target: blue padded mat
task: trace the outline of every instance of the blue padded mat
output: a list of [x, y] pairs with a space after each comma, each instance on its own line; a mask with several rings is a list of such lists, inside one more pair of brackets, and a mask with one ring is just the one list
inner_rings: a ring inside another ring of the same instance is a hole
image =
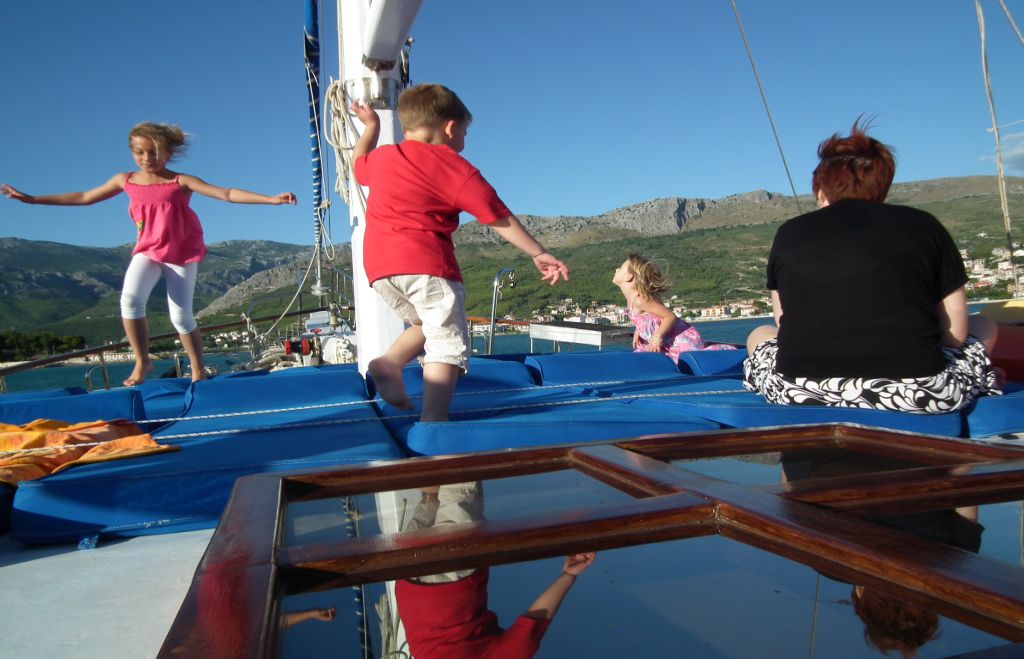
[[[276, 372], [254, 372], [242, 377], [223, 378], [219, 377], [197, 383], [185, 394], [183, 419], [167, 425], [155, 433], [158, 439], [161, 435], [234, 429], [247, 429], [294, 423], [307, 423], [335, 419], [347, 409], [360, 408], [368, 411], [371, 407], [366, 396], [366, 385], [357, 370], [345, 368], [324, 369], [310, 368], [294, 368]], [[190, 419], [212, 415], [226, 415], [219, 418]]]
[[[180, 446], [177, 452], [79, 466], [37, 481], [22, 483], [15, 496], [11, 527], [12, 536], [27, 542], [74, 542], [84, 535], [128, 536], [188, 530], [214, 526], [237, 478], [248, 474], [405, 457], [377, 417], [370, 403], [298, 412], [178, 422], [153, 435], [160, 442]], [[281, 377], [257, 376], [230, 381], [218, 378], [194, 386], [188, 412], [192, 415], [228, 408], [263, 409], [264, 405], [283, 407], [301, 403], [323, 403], [365, 401], [363, 380], [352, 370], [311, 371]], [[168, 434], [213, 432], [207, 436], [167, 439]], [[286, 422], [293, 427], [267, 427]]]
[[709, 375], [742, 375], [743, 360], [748, 356], [745, 348], [735, 350], [711, 350], [687, 351], [679, 354], [678, 366], [680, 373], [700, 376]]
[[1019, 386], [1010, 385], [1004, 389], [1005, 394], [1001, 396], [984, 396], [977, 399], [966, 415], [966, 420], [969, 438], [977, 438], [1014, 433], [1024, 432], [1024, 391], [1019, 390]]
[[[419, 397], [422, 392], [422, 369], [416, 364], [403, 370], [403, 383], [418, 409], [412, 413], [396, 409], [378, 400], [385, 423], [399, 442], [412, 454], [431, 455], [631, 437], [643, 434], [655, 434], [720, 429], [719, 424], [688, 415], [668, 411], [654, 419], [618, 402], [597, 400], [591, 391], [575, 385], [537, 386], [525, 364], [519, 362], [474, 358], [466, 375], [458, 380], [447, 423], [418, 423]], [[658, 355], [656, 360], [646, 360], [681, 378], [671, 361]]]
[[549, 385], [569, 384], [593, 381], [623, 381], [669, 379], [678, 378], [681, 374], [676, 364], [666, 356], [656, 353], [616, 352], [562, 353], [528, 356], [525, 361], [526, 366], [532, 371], [540, 384]]
[[[647, 409], [647, 414], [654, 417], [668, 412], [706, 419], [731, 428], [767, 427], [784, 425], [843, 422], [928, 434], [956, 437], [964, 436], [963, 416], [958, 412], [931, 415], [804, 405], [778, 405], [766, 402], [760, 395], [745, 391], [739, 377], [718, 376], [704, 377], [686, 376], [680, 373], [671, 378], [658, 363], [653, 377], [647, 377], [650, 361], [647, 353], [616, 353], [613, 373], [621, 378], [602, 378], [606, 371], [600, 361], [579, 359], [582, 354], [570, 355], [558, 354], [526, 359], [528, 365], [534, 358], [543, 365], [542, 373], [554, 373], [556, 378], [562, 381], [571, 370], [579, 382], [620, 379], [633, 381], [606, 385], [598, 384], [585, 390], [590, 395], [618, 400], [635, 397], [637, 406]], [[556, 364], [556, 360], [565, 360], [563, 365]]]
[[37, 419], [54, 419], [73, 423], [120, 419], [136, 422], [146, 419], [146, 415], [141, 394], [134, 389], [122, 388], [79, 395], [54, 396], [35, 398], [8, 399], [0, 398], [0, 422], [18, 425], [27, 423]]
[[[183, 413], [186, 393], [191, 385], [191, 378], [159, 378], [148, 380], [133, 387], [142, 397], [147, 419], [158, 419], [179, 417]], [[147, 430], [153, 430], [154, 426], [147, 426]]]
[[408, 453], [420, 455], [442, 455], [499, 449], [529, 447], [636, 437], [650, 435], [718, 430], [722, 425], [691, 415], [669, 411], [656, 415], [632, 405], [611, 401], [594, 401], [546, 408], [532, 408], [512, 410], [481, 418], [456, 418], [447, 423], [415, 423], [408, 432], [403, 443]]

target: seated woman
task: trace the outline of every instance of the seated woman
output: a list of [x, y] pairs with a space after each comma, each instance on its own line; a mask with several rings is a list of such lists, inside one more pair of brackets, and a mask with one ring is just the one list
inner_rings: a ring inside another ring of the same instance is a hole
[[750, 356], [744, 363], [745, 384], [775, 403], [825, 405], [940, 414], [967, 406], [979, 395], [999, 392], [987, 352], [995, 339], [996, 324], [984, 317], [967, 315], [965, 287], [967, 276], [958, 250], [947, 230], [929, 212], [885, 203], [896, 167], [890, 148], [866, 134], [857, 121], [846, 138], [835, 134], [818, 147], [819, 162], [811, 182], [820, 209], [784, 222], [775, 236], [767, 268], [767, 287], [771, 290], [776, 326], [757, 327], [746, 341]]

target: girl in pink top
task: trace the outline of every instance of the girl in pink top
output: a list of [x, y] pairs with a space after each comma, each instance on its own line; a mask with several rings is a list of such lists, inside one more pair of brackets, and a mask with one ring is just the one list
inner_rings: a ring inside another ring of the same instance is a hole
[[733, 346], [706, 345], [698, 330], [678, 317], [660, 301], [659, 297], [669, 289], [669, 281], [655, 265], [642, 256], [631, 254], [614, 273], [612, 280], [622, 291], [627, 303], [627, 315], [636, 328], [633, 339], [634, 352], [659, 352], [668, 356], [675, 362], [682, 351], [729, 348]]
[[135, 369], [123, 384], [128, 387], [141, 383], [153, 367], [149, 355], [149, 333], [145, 313], [147, 298], [162, 275], [165, 279], [170, 317], [190, 361], [193, 381], [205, 379], [201, 333], [192, 314], [192, 302], [199, 263], [206, 252], [198, 216], [188, 207], [192, 192], [234, 203], [269, 204], [296, 204], [296, 196], [290, 192], [267, 196], [239, 189], [214, 186], [196, 177], [171, 171], [165, 166], [176, 155], [180, 155], [188, 145], [185, 133], [177, 126], [146, 122], [137, 125], [129, 132], [129, 146], [139, 171], [115, 174], [109, 181], [91, 190], [42, 196], [25, 194], [5, 184], [0, 185], [0, 191], [9, 198], [29, 204], [62, 205], [89, 205], [111, 198], [123, 191], [130, 197], [129, 214], [138, 231], [138, 240], [125, 276], [121, 300], [122, 319], [127, 338], [136, 357]]

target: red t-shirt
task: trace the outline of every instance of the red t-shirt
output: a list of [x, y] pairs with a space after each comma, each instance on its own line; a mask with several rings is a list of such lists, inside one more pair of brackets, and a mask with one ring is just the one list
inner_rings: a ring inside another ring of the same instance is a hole
[[467, 577], [454, 582], [437, 584], [419, 584], [403, 580], [396, 581], [396, 593], [399, 615], [403, 623], [411, 654], [418, 659], [526, 659], [535, 655], [551, 620], [519, 616], [508, 630], [502, 630], [494, 613], [487, 609], [487, 585], [489, 574], [487, 569], [481, 569]]
[[475, 167], [448, 146], [407, 140], [397, 145], [383, 145], [355, 161], [354, 170], [357, 182], [371, 188], [367, 203], [363, 261], [369, 283], [388, 276], [406, 274], [426, 274], [462, 282], [451, 234], [459, 227], [459, 212], [468, 212], [481, 223], [488, 224], [512, 215], [495, 191]]

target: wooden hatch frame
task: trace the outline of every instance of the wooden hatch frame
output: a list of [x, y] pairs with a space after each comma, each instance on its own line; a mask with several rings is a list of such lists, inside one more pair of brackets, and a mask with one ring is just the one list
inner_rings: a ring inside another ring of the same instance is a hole
[[[862, 516], [901, 513], [1024, 499], [1024, 448], [911, 434], [846, 424], [819, 425], [659, 435], [621, 441], [511, 450], [249, 476], [239, 479], [162, 648], [159, 657], [272, 657], [276, 643], [278, 603], [286, 595], [410, 577], [469, 567], [517, 562], [588, 551], [717, 534], [773, 553], [850, 582], [873, 586], [931, 607], [936, 612], [1016, 643], [1024, 642], [1024, 570], [1007, 563], [918, 538], [858, 519]], [[570, 469], [632, 495], [631, 501], [577, 506], [572, 510], [508, 520], [474, 522], [451, 531], [430, 528], [408, 533], [282, 546], [283, 518], [289, 503], [445, 484], [525, 475]], [[668, 461], [756, 454], [812, 448], [838, 448], [912, 461], [927, 466], [866, 475], [751, 486], [736, 484], [702, 475]]]

